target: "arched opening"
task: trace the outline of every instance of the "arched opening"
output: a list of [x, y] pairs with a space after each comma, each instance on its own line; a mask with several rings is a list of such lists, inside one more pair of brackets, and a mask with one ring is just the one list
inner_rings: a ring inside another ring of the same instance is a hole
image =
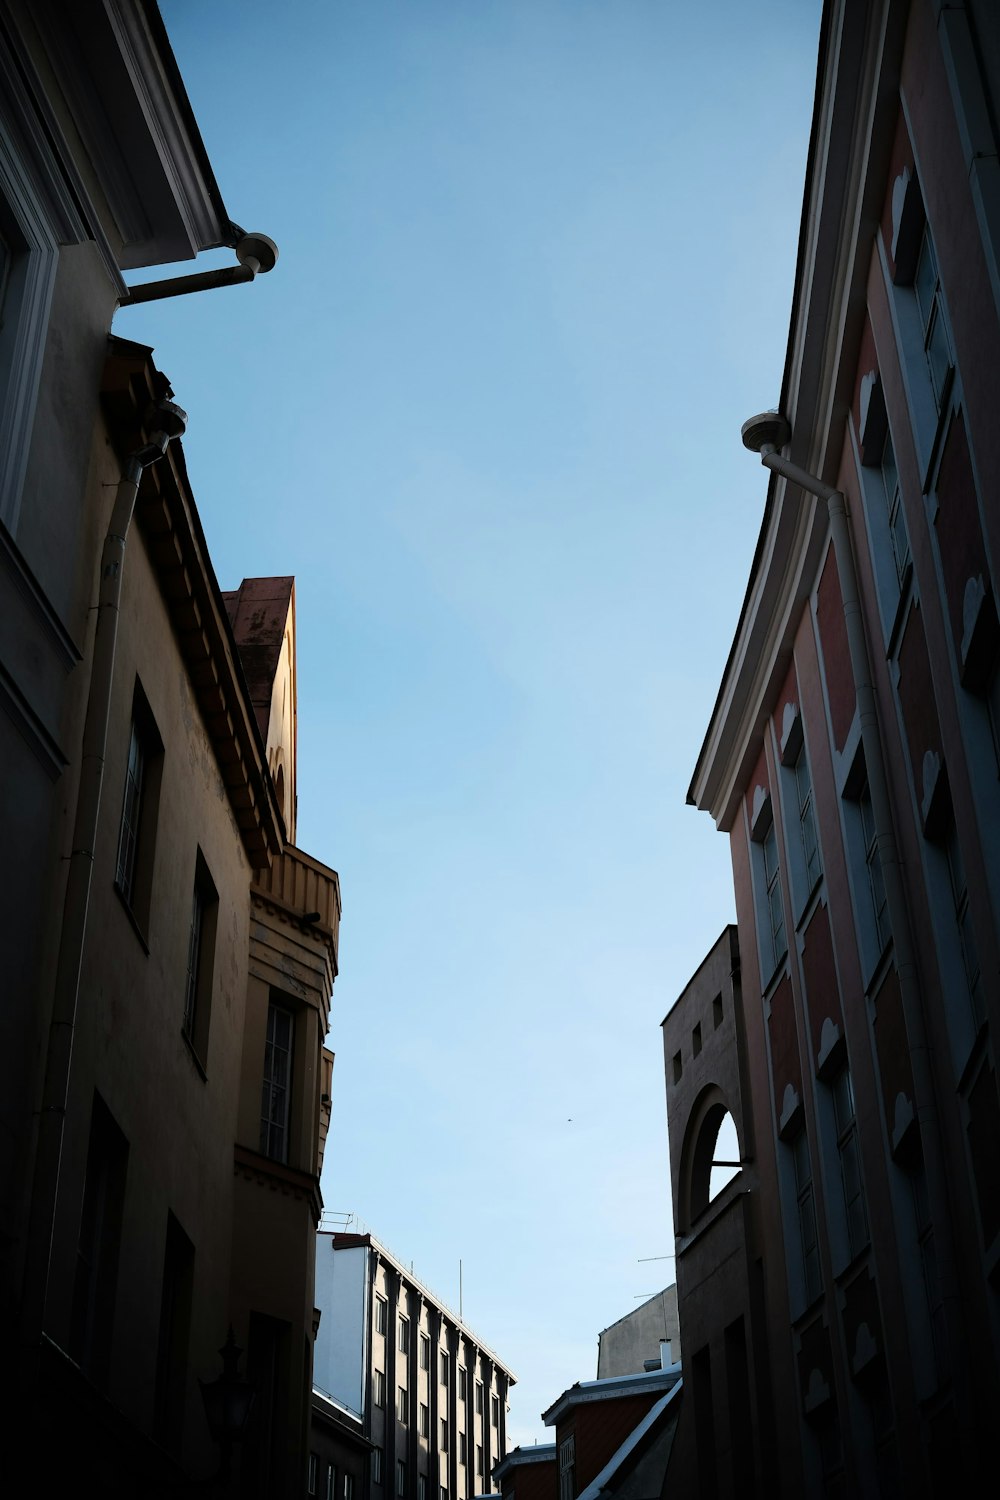
[[741, 1171], [741, 1153], [735, 1121], [720, 1090], [713, 1086], [706, 1094], [692, 1121], [691, 1132], [692, 1143], [687, 1168], [687, 1227], [688, 1229]]
[[709, 1184], [708, 1201], [713, 1201], [723, 1189], [740, 1172], [740, 1148], [735, 1123], [731, 1114], [727, 1111], [720, 1124], [714, 1147]]

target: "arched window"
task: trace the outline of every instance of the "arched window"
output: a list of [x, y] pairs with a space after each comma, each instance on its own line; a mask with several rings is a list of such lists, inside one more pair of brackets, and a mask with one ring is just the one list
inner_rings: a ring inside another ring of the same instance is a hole
[[741, 1153], [737, 1129], [725, 1097], [717, 1086], [710, 1086], [692, 1112], [688, 1128], [688, 1138], [682, 1161], [682, 1189], [679, 1206], [682, 1220], [681, 1231], [686, 1233], [699, 1217], [741, 1171]]

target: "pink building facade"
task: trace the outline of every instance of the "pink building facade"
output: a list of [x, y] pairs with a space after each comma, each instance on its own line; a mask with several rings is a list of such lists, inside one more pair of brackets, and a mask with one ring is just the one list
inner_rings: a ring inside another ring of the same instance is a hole
[[[995, 597], [1000, 571], [1000, 10], [982, 0], [947, 6], [936, 1], [832, 0], [825, 7], [792, 320], [765, 514], [739, 625], [688, 795], [732, 841], [750, 1118], [742, 1178], [761, 1232], [767, 1371], [779, 1431], [766, 1493], [924, 1496], [979, 1482], [992, 1451], [992, 1424], [1000, 1393], [1000, 1119], [996, 1051], [1000, 1014], [1000, 638]], [[702, 1112], [696, 1098], [686, 1118], [670, 1117], [679, 1161], [694, 1157]], [[674, 1173], [677, 1223], [697, 1224], [692, 1210]], [[688, 1335], [679, 1267], [685, 1367], [699, 1356]]]

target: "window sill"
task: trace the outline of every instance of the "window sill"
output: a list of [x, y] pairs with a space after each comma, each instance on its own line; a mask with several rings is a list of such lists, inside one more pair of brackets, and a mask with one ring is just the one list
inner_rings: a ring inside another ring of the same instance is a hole
[[117, 897], [145, 954], [148, 958], [150, 951], [146, 937], [130, 904], [119, 884], [115, 880], [113, 887]]

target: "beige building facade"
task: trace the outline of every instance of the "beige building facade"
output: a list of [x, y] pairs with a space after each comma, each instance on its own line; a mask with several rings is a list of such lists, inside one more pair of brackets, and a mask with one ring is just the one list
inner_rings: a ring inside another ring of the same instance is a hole
[[[52, 1481], [98, 1486], [102, 1493], [300, 1495], [306, 1483], [314, 1327], [314, 1255], [333, 1060], [323, 1046], [337, 961], [340, 897], [337, 873], [296, 846], [295, 596], [292, 579], [248, 580], [230, 596], [219, 592], [177, 436], [185, 420], [146, 346], [108, 335], [115, 307], [128, 295], [122, 271], [182, 259], [241, 238], [223, 205], [156, 7], [150, 0], [82, 0], [77, 6], [0, 0], [0, 747], [6, 868], [0, 923], [5, 979], [0, 1021], [0, 1316], [17, 1422], [28, 1423]], [[200, 1387], [217, 1381], [229, 1329], [243, 1351], [230, 1394], [254, 1397], [244, 1431], [211, 1432]]]

